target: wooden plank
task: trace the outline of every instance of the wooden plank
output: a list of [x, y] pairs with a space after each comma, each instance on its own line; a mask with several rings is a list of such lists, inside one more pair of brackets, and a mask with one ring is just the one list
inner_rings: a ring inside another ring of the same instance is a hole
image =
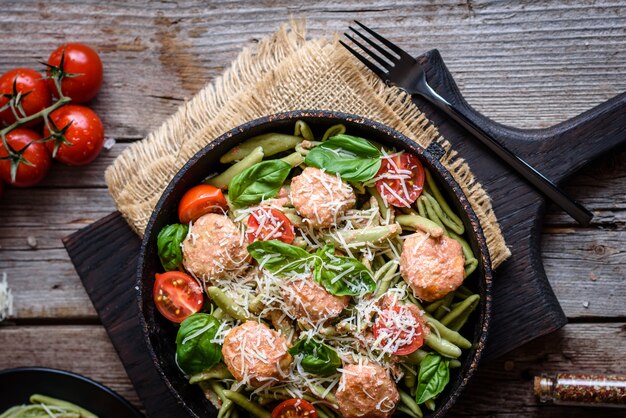
[[[26, 1], [5, 5], [0, 21], [6, 41], [0, 55], [0, 72], [14, 66], [35, 65], [63, 40], [78, 39], [94, 45], [101, 51], [105, 62], [105, 85], [94, 106], [104, 119], [109, 135], [122, 138], [143, 136], [171, 114], [185, 97], [189, 97], [208, 81], [218, 76], [244, 45], [270, 33], [291, 17], [307, 17], [312, 37], [344, 30], [350, 19], [357, 18], [371, 24], [406, 49], [417, 54], [433, 47], [439, 48], [469, 101], [479, 110], [501, 122], [524, 127], [542, 127], [569, 118], [626, 89], [624, 44], [626, 40], [623, 5], [619, 0], [543, 6], [510, 0], [498, 2], [473, 1], [468, 3], [449, 0], [444, 2], [371, 0], [365, 2], [347, 1], [338, 4], [329, 1], [313, 2], [281, 0], [258, 4], [241, 0], [212, 4], [202, 4], [189, 0], [177, 2], [175, 7], [168, 2], [151, 3], [149, 8], [140, 2], [131, 4], [90, 2], [68, 5], [55, 1], [40, 3]], [[34, 35], [23, 37], [24, 31]]]
[[[532, 394], [532, 376], [543, 373], [559, 372], [622, 373], [626, 366], [626, 347], [622, 342], [626, 334], [626, 323], [609, 324], [569, 324], [564, 329], [521, 348], [490, 364], [483, 365], [449, 416], [487, 416], [500, 418], [522, 416], [561, 417], [566, 415], [573, 418], [595, 416], [626, 416], [626, 412], [543, 406], [538, 404]], [[112, 388], [138, 406], [138, 399], [112, 346], [103, 328], [95, 325], [71, 326], [0, 326], [0, 344], [5, 354], [0, 357], [0, 368], [38, 365], [69, 370], [86, 375]]]
[[103, 327], [99, 325], [84, 325], [74, 326], [65, 325], [61, 326], [0, 326], [0, 344], [3, 348], [3, 354], [0, 358], [0, 368], [38, 366], [56, 368], [72, 371], [89, 377], [104, 384], [120, 394], [137, 407], [141, 406], [139, 400], [115, 351]]
[[532, 377], [544, 373], [568, 372], [576, 373], [623, 374], [626, 366], [626, 347], [623, 343], [626, 332], [626, 324], [622, 323], [613, 324], [568, 324], [563, 329], [514, 351], [496, 361], [481, 366], [477, 374], [468, 386], [459, 403], [453, 408], [451, 416], [477, 416], [504, 417], [524, 416], [559, 417], [597, 417], [601, 416], [622, 417], [626, 416], [625, 410], [546, 406], [538, 404], [532, 394]]

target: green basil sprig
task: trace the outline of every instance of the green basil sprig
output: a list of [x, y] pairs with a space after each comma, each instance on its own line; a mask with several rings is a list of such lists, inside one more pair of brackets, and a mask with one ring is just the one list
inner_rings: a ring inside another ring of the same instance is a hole
[[305, 271], [307, 264], [312, 263], [311, 254], [299, 247], [288, 244], [278, 240], [269, 240], [265, 241], [256, 241], [246, 247], [248, 251], [256, 261], [268, 270], [274, 273], [281, 273], [285, 274], [295, 272], [299, 273]]
[[313, 278], [315, 282], [322, 285], [330, 293], [337, 296], [358, 296], [375, 291], [376, 284], [369, 270], [360, 262], [353, 258], [334, 255], [334, 246], [328, 245], [311, 254], [300, 248], [277, 240], [270, 240], [266, 241], [257, 241], [247, 246], [248, 251], [256, 261], [269, 271], [286, 276], [292, 273], [301, 273], [307, 271], [313, 272]]
[[303, 338], [287, 351], [293, 356], [303, 355], [301, 363], [303, 369], [310, 373], [321, 375], [329, 375], [335, 373], [337, 369], [342, 366], [342, 362], [337, 353], [332, 347], [312, 339]]
[[420, 363], [420, 368], [418, 376], [418, 382], [416, 392], [416, 403], [421, 404], [436, 397], [442, 392], [449, 381], [449, 359], [444, 358], [438, 354], [434, 353], [428, 353]]
[[289, 174], [292, 167], [291, 165], [281, 160], [269, 160], [267, 161], [262, 161], [246, 169], [232, 179], [228, 186], [228, 196], [231, 203], [236, 206], [245, 206], [257, 203], [264, 199], [274, 197], [278, 192]]
[[326, 141], [310, 150], [305, 159], [305, 164], [322, 169], [334, 174], [339, 174], [342, 179], [349, 181], [363, 182], [372, 179], [377, 173], [380, 168], [381, 162], [381, 152], [367, 140], [362, 138], [343, 134], [339, 134], [332, 137]]
[[194, 313], [182, 322], [177, 334], [176, 341], [176, 360], [179, 366], [186, 374], [190, 375], [198, 373], [211, 368], [221, 361], [222, 356], [220, 345], [211, 341], [215, 336], [220, 324], [218, 320], [211, 315], [200, 313]]
[[329, 293], [339, 296], [359, 296], [368, 293], [374, 292], [376, 288], [376, 283], [367, 267], [354, 258], [334, 255], [334, 246], [327, 245], [315, 252], [317, 257], [314, 275], [314, 280], [323, 286]]
[[166, 271], [176, 270], [182, 262], [183, 257], [181, 245], [188, 233], [188, 225], [180, 224], [172, 224], [165, 227], [158, 233], [157, 242], [158, 255], [162, 265]]

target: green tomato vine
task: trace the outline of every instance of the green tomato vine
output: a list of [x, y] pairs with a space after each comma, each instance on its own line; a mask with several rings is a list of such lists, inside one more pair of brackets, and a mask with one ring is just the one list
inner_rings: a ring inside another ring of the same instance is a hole
[[7, 153], [6, 157], [0, 157], [0, 160], [7, 160], [11, 162], [11, 182], [15, 181], [17, 170], [20, 164], [33, 165], [23, 155], [26, 150], [32, 143], [30, 143], [18, 150], [13, 148], [8, 142], [6, 137], [11, 131], [32, 121], [42, 118], [50, 134], [49, 136], [42, 139], [36, 142], [43, 142], [54, 141], [55, 145], [52, 156], [54, 158], [60, 146], [64, 144], [70, 146], [73, 144], [66, 140], [65, 134], [72, 122], [61, 128], [56, 126], [50, 116], [50, 114], [71, 101], [71, 98], [63, 95], [61, 85], [63, 78], [81, 75], [64, 72], [64, 58], [65, 54], [63, 52], [59, 66], [55, 66], [42, 62], [41, 63], [47, 67], [46, 70], [50, 75], [44, 77], [53, 79], [57, 94], [58, 100], [48, 107], [34, 114], [27, 116], [22, 106], [22, 100], [30, 94], [30, 91], [24, 93], [17, 91], [17, 79], [14, 80], [12, 93], [3, 95], [9, 99], [8, 103], [0, 109], [0, 111], [10, 108], [16, 120], [14, 123], [0, 130], [0, 137], [3, 146]]

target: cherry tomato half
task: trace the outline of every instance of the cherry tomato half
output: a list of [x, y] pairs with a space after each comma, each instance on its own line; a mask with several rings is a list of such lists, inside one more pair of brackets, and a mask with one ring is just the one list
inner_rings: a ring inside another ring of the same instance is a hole
[[417, 156], [404, 152], [390, 156], [386, 156], [382, 158], [381, 166], [377, 174], [376, 188], [383, 198], [390, 204], [397, 207], [408, 207], [417, 200], [423, 190], [424, 180], [424, 170], [422, 165]]
[[[7, 160], [0, 160], [0, 179], [8, 184], [18, 187], [30, 187], [40, 182], [46, 175], [51, 167], [52, 161], [49, 151], [43, 143], [36, 142], [42, 138], [38, 133], [32, 130], [24, 128], [17, 128], [6, 134], [6, 140], [10, 147], [17, 151], [21, 150], [28, 146], [22, 154], [22, 156], [29, 164], [23, 163], [19, 163], [16, 174], [15, 182], [11, 182], [11, 161]], [[8, 153], [0, 140], [0, 158], [8, 156]]]
[[[51, 95], [44, 77], [38, 72], [29, 68], [18, 68], [9, 71], [0, 77], [0, 108], [4, 107], [10, 100], [6, 95], [12, 95], [14, 81], [17, 92], [22, 93], [21, 107], [25, 114], [20, 117], [32, 115], [51, 105], [52, 101]], [[0, 113], [0, 121], [6, 126], [13, 124], [16, 119], [14, 113], [10, 108], [7, 108]], [[38, 124], [42, 119], [29, 122], [26, 126], [33, 126]]]
[[312, 404], [303, 399], [290, 399], [282, 402], [274, 408], [271, 414], [271, 418], [318, 418], [318, 414]]
[[[63, 72], [75, 75], [64, 77], [61, 82], [61, 90], [64, 95], [70, 97], [74, 103], [83, 103], [88, 101], [95, 97], [101, 86], [103, 78], [103, 68], [101, 60], [99, 56], [93, 49], [86, 45], [78, 43], [70, 43], [59, 46], [51, 55], [48, 60], [48, 65], [60, 68], [62, 55], [63, 57]], [[53, 79], [49, 78], [48, 83], [49, 88], [53, 95], [57, 96], [58, 92]], [[52, 73], [48, 71], [49, 77]]]
[[186, 224], [197, 219], [205, 214], [213, 212], [222, 213], [227, 210], [228, 206], [225, 197], [220, 189], [210, 185], [202, 184], [189, 189], [183, 196], [178, 207], [178, 215], [181, 223]]
[[[65, 138], [71, 144], [61, 144], [54, 158], [63, 163], [69, 165], [78, 166], [87, 164], [91, 162], [98, 156], [102, 149], [104, 144], [104, 127], [99, 117], [90, 109], [84, 106], [70, 104], [63, 106], [51, 113], [50, 117], [59, 131], [60, 130], [71, 123], [65, 134]], [[49, 141], [45, 143], [52, 154], [56, 144], [56, 141]], [[44, 136], [48, 137], [50, 133], [47, 127], [44, 127]]]
[[166, 318], [172, 322], [179, 323], [194, 313], [198, 312], [203, 307], [203, 293], [202, 288], [194, 278], [187, 274], [179, 271], [170, 271], [165, 273], [155, 275], [155, 281], [153, 291], [154, 302], [159, 312]]
[[293, 243], [295, 236], [294, 227], [290, 220], [279, 210], [272, 208], [260, 208], [250, 214], [247, 224], [247, 240], [251, 243], [257, 240], [263, 241], [276, 239], [289, 244]]
[[[373, 331], [374, 337], [378, 339], [382, 335], [384, 336], [383, 341], [391, 344], [395, 344], [399, 341], [408, 340], [405, 344], [401, 344], [393, 354], [401, 356], [411, 354], [423, 345], [424, 339], [424, 332], [421, 320], [412, 310], [405, 306], [399, 305], [394, 305], [389, 308], [384, 310], [380, 313], [373, 327]], [[409, 324], [401, 328], [400, 324]]]

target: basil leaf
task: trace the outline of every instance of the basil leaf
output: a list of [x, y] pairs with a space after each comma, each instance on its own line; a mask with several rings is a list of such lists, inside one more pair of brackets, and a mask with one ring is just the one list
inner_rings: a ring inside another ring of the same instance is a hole
[[301, 363], [303, 369], [308, 372], [320, 375], [329, 375], [335, 373], [337, 369], [342, 366], [342, 362], [337, 353], [332, 347], [312, 339], [303, 338], [287, 351], [293, 356], [303, 355]]
[[165, 227], [158, 233], [157, 242], [158, 255], [162, 265], [166, 271], [176, 270], [182, 262], [183, 256], [181, 248], [181, 244], [188, 234], [188, 226], [183, 224], [173, 224]]
[[353, 258], [334, 255], [334, 246], [327, 245], [316, 252], [316, 265], [314, 275], [314, 280], [325, 288], [330, 293], [337, 296], [359, 296], [369, 293], [374, 292], [376, 288], [376, 284], [369, 270], [360, 262]]
[[177, 334], [176, 341], [176, 360], [180, 368], [188, 375], [199, 373], [212, 367], [221, 361], [222, 356], [221, 351], [221, 345], [211, 342], [215, 337], [220, 324], [218, 320], [210, 315], [202, 313], [194, 313], [182, 322]]
[[418, 383], [416, 393], [416, 403], [421, 404], [428, 400], [436, 397], [442, 392], [449, 381], [449, 360], [435, 353], [428, 353], [421, 362], [418, 378]]
[[305, 164], [322, 169], [334, 174], [338, 174], [343, 180], [363, 182], [372, 179], [377, 173], [380, 168], [381, 162], [381, 153], [375, 146], [365, 139], [343, 134], [339, 134], [332, 137], [326, 141], [310, 150], [305, 159]]
[[310, 264], [312, 259], [312, 254], [296, 246], [290, 245], [278, 240], [270, 240], [266, 241], [256, 241], [246, 247], [248, 251], [259, 264], [268, 270], [274, 273], [302, 272], [306, 270], [308, 264]]
[[281, 160], [270, 160], [268, 161], [262, 161], [246, 169], [232, 179], [228, 186], [228, 196], [231, 203], [236, 206], [244, 206], [257, 203], [266, 198], [270, 198], [275, 196], [289, 174], [291, 169], [291, 165]]

